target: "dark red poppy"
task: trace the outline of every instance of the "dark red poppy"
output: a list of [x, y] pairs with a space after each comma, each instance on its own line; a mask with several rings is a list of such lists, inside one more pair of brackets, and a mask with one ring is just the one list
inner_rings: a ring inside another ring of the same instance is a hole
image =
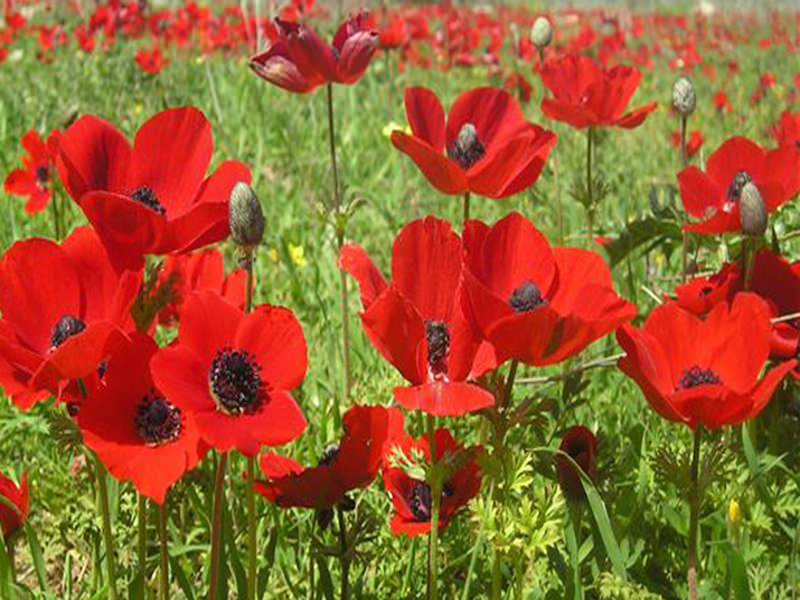
[[364, 12], [351, 18], [339, 27], [330, 46], [324, 43], [308, 25], [276, 19], [278, 37], [265, 52], [258, 54], [250, 59], [250, 68], [259, 76], [273, 84], [292, 92], [309, 93], [322, 84], [333, 83], [353, 84], [362, 76], [379, 44], [379, 36], [372, 26], [371, 19]]
[[183, 302], [195, 291], [210, 290], [217, 292], [233, 305], [243, 309], [245, 298], [246, 272], [242, 269], [234, 269], [226, 277], [223, 254], [216, 248], [208, 248], [185, 255], [172, 255], [165, 258], [163, 267], [159, 274], [159, 285], [168, 285], [171, 292], [170, 302], [158, 315], [159, 323], [163, 325], [171, 325], [177, 322]]
[[493, 405], [495, 400], [489, 392], [466, 381], [495, 366], [483, 364], [479, 357], [480, 338], [463, 313], [461, 297], [463, 292], [461, 282], [463, 263], [462, 241], [446, 221], [428, 217], [407, 224], [394, 241], [392, 255], [392, 282], [388, 285], [380, 271], [360, 247], [353, 244], [345, 245], [340, 252], [339, 261], [341, 267], [355, 277], [359, 283], [364, 310], [361, 316], [365, 333], [375, 347], [413, 386], [394, 389], [395, 400], [409, 410], [419, 409], [437, 415], [459, 415]]
[[615, 126], [630, 128], [638, 127], [657, 106], [655, 101], [625, 113], [627, 107], [642, 78], [641, 72], [633, 67], [618, 65], [610, 69], [604, 69], [589, 57], [572, 54], [567, 54], [546, 61], [540, 72], [542, 81], [553, 96], [542, 99], [542, 109], [546, 117], [567, 123], [577, 128], [604, 126]]
[[152, 117], [138, 130], [132, 149], [122, 134], [106, 121], [92, 115], [81, 117], [60, 138], [59, 172], [66, 189], [98, 232], [116, 265], [128, 268], [141, 268], [144, 254], [184, 253], [223, 239], [229, 234], [228, 200], [232, 187], [239, 181], [250, 182], [250, 173], [246, 166], [236, 161], [224, 161], [212, 175], [205, 177], [212, 154], [212, 137], [210, 124], [199, 110], [189, 107], [164, 110]]
[[281, 507], [302, 507], [323, 510], [335, 507], [351, 490], [368, 486], [378, 473], [389, 445], [403, 435], [403, 415], [399, 409], [379, 406], [355, 406], [346, 412], [343, 418], [344, 436], [339, 444], [326, 448], [319, 461], [318, 466], [305, 468], [294, 460], [272, 453], [264, 453], [260, 460], [261, 471], [267, 481], [256, 481], [255, 488], [263, 497]]
[[[384, 485], [392, 498], [394, 513], [390, 520], [390, 527], [394, 535], [404, 534], [410, 537], [426, 534], [430, 531], [431, 525], [432, 496], [430, 486], [423, 480], [412, 478], [401, 467], [389, 467], [384, 469], [383, 476]], [[471, 452], [472, 456], [443, 484], [439, 523], [439, 530], [447, 527], [455, 514], [478, 494], [481, 482], [481, 472], [475, 457], [481, 450], [479, 446], [466, 449], [461, 444], [457, 445], [448, 429], [438, 429], [435, 433], [435, 451], [437, 463], [447, 455], [453, 456], [460, 452]], [[414, 454], [422, 454], [429, 462], [431, 457], [429, 439], [426, 435], [416, 440], [406, 435], [397, 442], [396, 447], [408, 460], [414, 460]]]
[[[686, 143], [686, 155], [690, 158], [694, 156], [702, 145], [704, 140], [699, 130], [694, 130], [690, 133]], [[670, 138], [673, 146], [680, 151], [681, 145], [681, 135], [679, 131], [673, 131]]]
[[150, 336], [135, 333], [132, 338], [115, 347], [107, 361], [102, 380], [87, 386], [87, 395], [81, 404], [77, 419], [86, 446], [93, 450], [112, 475], [120, 480], [130, 480], [141, 494], [150, 498], [159, 504], [163, 504], [169, 487], [197, 465], [208, 448], [201, 440], [192, 414], [177, 407], [153, 384], [148, 363], [158, 348]]
[[759, 375], [770, 353], [771, 322], [769, 305], [755, 294], [739, 293], [731, 305], [721, 303], [714, 307], [704, 320], [681, 308], [674, 302], [668, 302], [656, 308], [650, 315], [641, 330], [625, 325], [617, 331], [617, 339], [627, 355], [619, 360], [618, 367], [638, 384], [652, 408], [665, 419], [685, 423], [694, 430], [699, 424], [709, 429], [740, 423], [757, 415], [768, 403], [774, 391], [784, 376], [798, 364], [796, 360], [787, 361], [770, 370], [759, 381]]
[[391, 138], [395, 147], [409, 156], [435, 188], [446, 194], [461, 194], [468, 192], [492, 198], [501, 198], [513, 195], [529, 187], [538, 179], [548, 155], [557, 140], [555, 134], [525, 120], [522, 110], [512, 96], [503, 90], [489, 87], [474, 88], [460, 95], [451, 108], [446, 121], [444, 110], [439, 100], [431, 90], [423, 87], [411, 87], [405, 91], [406, 113], [413, 135], [394, 130]]
[[26, 409], [49, 395], [58, 393], [58, 384], [67, 380], [81, 378], [95, 371], [105, 353], [107, 340], [132, 327], [130, 309], [140, 285], [141, 274], [129, 271], [119, 274], [112, 266], [108, 255], [96, 233], [90, 227], [78, 227], [59, 245], [49, 240], [38, 238], [17, 242], [7, 251], [0, 263], [0, 383], [18, 407]]
[[169, 61], [165, 59], [162, 54], [160, 45], [156, 42], [151, 49], [141, 49], [136, 52], [135, 57], [135, 61], [139, 67], [144, 73], [151, 74], [157, 74], [167, 65]]
[[0, 473], [0, 496], [9, 502], [11, 507], [4, 502], [0, 501], [0, 526], [2, 526], [2, 533], [4, 538], [8, 539], [17, 532], [27, 518], [29, 509], [29, 491], [27, 481], [27, 472], [23, 474], [18, 485], [11, 479]]
[[[597, 440], [592, 431], [583, 426], [573, 426], [565, 434], [559, 447], [560, 451], [569, 456], [593, 482], [596, 477], [597, 448]], [[555, 458], [558, 481], [563, 493], [571, 500], [580, 500], [585, 499], [585, 492], [579, 471], [573, 463], [563, 455], [559, 454]]]
[[21, 139], [21, 144], [27, 155], [22, 157], [23, 167], [10, 172], [4, 181], [4, 190], [10, 194], [28, 197], [24, 210], [29, 214], [35, 214], [46, 208], [51, 198], [58, 138], [61, 132], [57, 130], [52, 131], [45, 142], [35, 130], [30, 130]]
[[217, 450], [225, 452], [234, 448], [248, 456], [255, 456], [263, 445], [274, 446], [283, 444], [298, 437], [306, 427], [306, 420], [290, 393], [304, 378], [307, 364], [305, 339], [300, 325], [289, 309], [262, 304], [247, 314], [212, 291], [200, 291], [188, 298], [182, 307], [176, 344], [157, 351], [150, 364], [154, 383], [176, 407], [194, 416], [202, 439]]
[[551, 248], [544, 236], [520, 213], [511, 213], [490, 227], [480, 221], [472, 220], [467, 222], [464, 229], [465, 265], [465, 310], [475, 326], [493, 346], [498, 364], [510, 358], [534, 365], [554, 364], [577, 354], [593, 341], [607, 334], [635, 316], [637, 308], [618, 296], [613, 288], [610, 270], [601, 257], [593, 252], [574, 248]]
[[739, 202], [742, 190], [749, 181], [755, 184], [763, 199], [767, 210], [770, 214], [795, 195], [800, 187], [800, 179], [796, 171], [796, 158], [794, 150], [788, 146], [768, 151], [743, 137], [734, 137], [723, 143], [709, 158], [704, 172], [694, 166], [689, 166], [677, 175], [684, 209], [702, 221], [684, 224], [684, 229], [702, 233], [722, 233], [740, 230]]

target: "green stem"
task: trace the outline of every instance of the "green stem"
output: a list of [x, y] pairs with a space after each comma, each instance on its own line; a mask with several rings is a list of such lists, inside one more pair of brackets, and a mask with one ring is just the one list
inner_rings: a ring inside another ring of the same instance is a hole
[[587, 202], [586, 212], [588, 236], [590, 243], [593, 237], [594, 221], [595, 206], [592, 171], [592, 162], [594, 129], [590, 126], [587, 130], [586, 174]]
[[687, 137], [687, 117], [682, 115], [681, 120], [681, 157], [684, 170], [688, 164], [688, 153], [686, 137]]
[[470, 216], [470, 192], [468, 191], [464, 193], [463, 206], [463, 224], [466, 224], [467, 220], [469, 220]]
[[743, 287], [744, 291], [748, 291], [751, 289], [752, 279], [753, 263], [755, 252], [754, 244], [751, 240], [750, 237], [742, 234], [741, 248], [743, 279]]
[[337, 512], [339, 529], [340, 553], [341, 581], [341, 587], [340, 600], [347, 600], [348, 596], [349, 580], [349, 570], [350, 562], [348, 553], [345, 518], [343, 509], [337, 506]]
[[[682, 263], [682, 280], [685, 284], [688, 276], [688, 231], [684, 229], [682, 231], [682, 251], [681, 255]], [[681, 116], [681, 155], [683, 168], [685, 169], [688, 164], [688, 160], [686, 139], [687, 127], [687, 116]]]
[[141, 574], [143, 584], [147, 580], [146, 569], [146, 562], [147, 554], [146, 550], [147, 534], [147, 499], [139, 493], [137, 511], [138, 539], [138, 546], [137, 550], [138, 560], [138, 564]]
[[16, 584], [17, 578], [16, 578], [15, 555], [15, 541], [9, 537], [9, 538], [5, 540], [6, 547], [9, 564], [10, 574], [10, 582], [13, 588]]
[[249, 600], [255, 600], [256, 596], [257, 570], [257, 525], [255, 505], [255, 491], [254, 487], [255, 477], [255, 457], [247, 457], [247, 474], [246, 497], [248, 524], [248, 554], [249, 558], [248, 567], [248, 596]]
[[169, 574], [168, 551], [167, 528], [167, 517], [166, 504], [159, 505], [159, 528], [160, 558], [161, 562], [160, 569], [160, 600], [169, 600]]
[[687, 575], [689, 595], [689, 600], [698, 600], [696, 565], [699, 517], [700, 493], [698, 482], [699, 463], [702, 426], [698, 426], [694, 433], [694, 440], [690, 473], [689, 503], [690, 515], [688, 549], [688, 571]]
[[225, 453], [221, 453], [218, 461], [215, 481], [215, 485], [212, 520], [211, 541], [211, 549], [208, 600], [215, 600], [217, 596], [217, 584], [219, 576], [220, 567], [219, 563], [222, 540], [222, 509], [224, 485], [228, 455]]
[[106, 558], [108, 577], [108, 600], [115, 600], [118, 598], [116, 586], [116, 562], [114, 552], [114, 546], [111, 525], [110, 511], [108, 498], [107, 477], [105, 468], [96, 455], [93, 454], [95, 465], [95, 472], [99, 495], [99, 501], [102, 520], [102, 526], [104, 542], [106, 553]]
[[428, 585], [428, 600], [437, 600], [438, 596], [438, 545], [439, 519], [442, 490], [442, 483], [438, 470], [437, 452], [435, 438], [435, 416], [427, 414], [427, 430], [431, 460], [431, 468], [433, 475], [429, 483], [431, 490], [432, 501], [429, 540]]

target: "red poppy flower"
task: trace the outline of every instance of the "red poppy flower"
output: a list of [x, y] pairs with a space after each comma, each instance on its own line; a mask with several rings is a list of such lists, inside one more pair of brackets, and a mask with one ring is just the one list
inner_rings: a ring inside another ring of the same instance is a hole
[[770, 353], [771, 324], [769, 306], [755, 294], [739, 293], [730, 307], [726, 302], [716, 305], [704, 320], [670, 302], [660, 305], [650, 314], [641, 330], [625, 325], [617, 331], [617, 339], [627, 355], [619, 360], [618, 367], [638, 384], [652, 408], [660, 415], [668, 420], [686, 423], [693, 430], [699, 425], [709, 429], [740, 423], [757, 415], [768, 403], [774, 391], [784, 376], [796, 365], [797, 361], [788, 361], [768, 371], [762, 379], [757, 379]]
[[[430, 486], [424, 481], [410, 477], [401, 467], [389, 467], [384, 469], [383, 476], [384, 485], [392, 498], [394, 513], [390, 521], [391, 530], [394, 535], [404, 534], [411, 537], [428, 533], [431, 527], [432, 496]], [[439, 530], [447, 527], [455, 514], [477, 495], [481, 481], [481, 472], [474, 455], [481, 451], [479, 446], [465, 450], [462, 444], [456, 444], [450, 432], [445, 429], [440, 429], [435, 432], [436, 461], [440, 461], [447, 455], [453, 455], [463, 451], [470, 451], [474, 454], [443, 485], [440, 509]], [[399, 440], [397, 447], [406, 457], [413, 460], [412, 452], [422, 453], [429, 462], [431, 456], [428, 436], [422, 437], [416, 440], [406, 436]]]
[[210, 124], [198, 109], [186, 107], [166, 110], [155, 115], [138, 130], [132, 149], [122, 134], [106, 121], [91, 115], [83, 117], [70, 126], [60, 139], [59, 172], [69, 194], [77, 202], [99, 234], [116, 265], [128, 268], [141, 268], [144, 254], [184, 253], [223, 239], [229, 234], [228, 200], [231, 189], [239, 181], [250, 182], [250, 172], [244, 164], [233, 161], [223, 162], [211, 176], [205, 176], [212, 154], [212, 140]]
[[713, 99], [714, 108], [719, 112], [728, 113], [732, 111], [732, 106], [729, 101], [727, 95], [724, 91], [721, 90], [714, 94]]
[[554, 364], [578, 353], [593, 341], [607, 334], [635, 316], [637, 307], [618, 297], [613, 288], [610, 270], [600, 256], [590, 251], [573, 248], [551, 248], [544, 236], [520, 213], [511, 213], [490, 227], [479, 221], [468, 221], [464, 228], [465, 264], [465, 309], [475, 325], [494, 347], [498, 364], [510, 358], [534, 365]]
[[792, 198], [798, 190], [798, 178], [793, 148], [787, 147], [767, 151], [744, 137], [734, 137], [723, 143], [708, 159], [705, 172], [694, 166], [689, 166], [678, 174], [678, 179], [683, 205], [688, 213], [703, 220], [699, 222], [683, 224], [685, 229], [702, 233], [721, 233], [740, 230], [739, 200], [745, 184], [751, 182], [756, 185], [763, 199], [768, 212], [772, 213], [781, 205]]
[[795, 145], [800, 151], [800, 113], [791, 114], [789, 111], [784, 111], [781, 115], [779, 120], [772, 128], [772, 132], [777, 141], [780, 146], [786, 146]]
[[9, 478], [0, 473], [0, 496], [9, 502], [11, 506], [7, 505], [6, 502], [0, 502], [0, 524], [2, 527], [2, 534], [5, 539], [9, 539], [22, 525], [27, 517], [29, 509], [29, 492], [27, 482], [27, 473], [23, 473], [19, 485]]
[[556, 140], [555, 134], [525, 120], [521, 108], [509, 93], [499, 89], [488, 87], [475, 88], [460, 95], [451, 108], [446, 121], [444, 110], [439, 100], [431, 90], [423, 87], [411, 87], [405, 91], [405, 105], [412, 136], [395, 130], [391, 138], [395, 147], [409, 156], [436, 189], [446, 194], [462, 194], [469, 191], [482, 196], [501, 198], [513, 195], [529, 187], [538, 179], [546, 159]]
[[0, 383], [18, 407], [26, 409], [57, 390], [59, 382], [83, 377], [95, 371], [106, 351], [106, 341], [131, 327], [130, 310], [141, 282], [141, 274], [128, 271], [120, 274], [114, 270], [107, 254], [96, 233], [90, 227], [79, 227], [59, 245], [49, 240], [35, 238], [15, 243], [0, 260]]
[[135, 60], [140, 69], [145, 73], [152, 74], [157, 74], [170, 62], [163, 57], [160, 46], [157, 42], [152, 48], [148, 50], [142, 49], [138, 50], [135, 55]]
[[223, 255], [217, 248], [209, 248], [185, 255], [172, 255], [165, 258], [163, 268], [159, 274], [159, 285], [171, 284], [172, 295], [169, 303], [158, 315], [159, 323], [163, 325], [171, 325], [177, 322], [183, 302], [190, 296], [193, 291], [210, 290], [217, 292], [232, 304], [243, 310], [245, 297], [246, 273], [243, 269], [235, 269], [226, 276]]
[[639, 126], [656, 107], [657, 103], [653, 102], [624, 113], [642, 78], [641, 72], [636, 68], [619, 65], [609, 69], [603, 69], [589, 57], [567, 54], [547, 61], [540, 71], [543, 83], [554, 96], [542, 99], [542, 109], [546, 117], [568, 123], [577, 129], [592, 126], [618, 126], [630, 129]]
[[311, 28], [304, 24], [276, 19], [278, 38], [267, 50], [251, 58], [249, 65], [256, 74], [271, 83], [292, 92], [309, 93], [320, 85], [333, 82], [347, 84], [355, 83], [362, 76], [379, 44], [379, 35], [372, 27], [370, 18], [362, 12], [339, 26], [331, 46], [326, 45]]
[[392, 284], [387, 284], [380, 271], [359, 246], [350, 244], [340, 250], [339, 265], [359, 281], [364, 311], [361, 316], [365, 333], [375, 347], [413, 386], [394, 388], [395, 400], [409, 410], [419, 409], [437, 415], [457, 415], [494, 405], [494, 398], [489, 392], [466, 381], [492, 368], [477, 363], [481, 340], [464, 315], [461, 303], [463, 255], [461, 240], [446, 221], [429, 217], [407, 224], [395, 240], [392, 253]]
[[86, 446], [93, 450], [112, 475], [121, 480], [130, 480], [141, 494], [163, 505], [168, 488], [182, 477], [185, 472], [195, 468], [208, 448], [200, 439], [193, 415], [178, 408], [154, 385], [150, 374], [149, 361], [158, 348], [152, 338], [136, 333], [131, 339], [116, 347], [107, 362], [102, 381], [87, 387], [87, 394], [80, 407], [77, 418]]
[[151, 362], [153, 382], [176, 407], [194, 416], [202, 439], [222, 453], [235, 448], [247, 456], [255, 456], [262, 445], [273, 446], [283, 444], [299, 436], [305, 428], [306, 420], [290, 393], [304, 378], [307, 364], [305, 339], [301, 327], [290, 310], [262, 304], [247, 315], [213, 291], [195, 292], [183, 305], [176, 344], [157, 351]]
[[[693, 130], [690, 134], [686, 144], [686, 153], [689, 158], [694, 156], [702, 145], [704, 140], [699, 130]], [[673, 131], [671, 135], [671, 142], [674, 147], [680, 151], [681, 143], [681, 135], [679, 131]]]
[[21, 144], [28, 154], [22, 158], [24, 167], [10, 172], [4, 181], [4, 189], [7, 193], [20, 196], [27, 196], [28, 200], [25, 206], [26, 213], [33, 214], [40, 212], [48, 205], [51, 197], [54, 165], [56, 155], [59, 130], [53, 130], [45, 142], [35, 130], [30, 130], [21, 139]]
[[374, 479], [382, 463], [387, 447], [403, 434], [403, 415], [399, 409], [376, 406], [355, 406], [346, 412], [343, 418], [344, 436], [339, 444], [327, 448], [321, 457], [318, 466], [305, 468], [294, 460], [271, 453], [265, 453], [260, 460], [261, 470], [267, 481], [254, 483], [256, 490], [267, 499], [281, 507], [303, 507], [323, 510], [335, 507], [351, 490], [368, 486]]
[[691, 312], [696, 315], [701, 316], [706, 314], [716, 305], [733, 297], [733, 294], [741, 289], [741, 284], [739, 280], [739, 265], [735, 263], [728, 263], [718, 272], [705, 277], [696, 277], [675, 288], [676, 300], [680, 307]]
[[[596, 477], [597, 445], [597, 440], [592, 431], [583, 426], [573, 426], [565, 434], [559, 447], [560, 451], [568, 455], [589, 478], [594, 481]], [[580, 475], [575, 465], [564, 456], [559, 454], [556, 458], [556, 468], [559, 484], [565, 496], [573, 500], [580, 500], [585, 499], [585, 492]]]

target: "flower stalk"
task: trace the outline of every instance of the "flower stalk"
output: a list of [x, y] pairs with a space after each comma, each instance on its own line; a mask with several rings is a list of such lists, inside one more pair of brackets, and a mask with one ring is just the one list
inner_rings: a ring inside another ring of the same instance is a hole
[[222, 509], [224, 485], [228, 455], [225, 451], [225, 453], [220, 453], [218, 460], [215, 481], [212, 520], [209, 585], [208, 600], [216, 600], [220, 566], [220, 555], [222, 540]]
[[688, 552], [688, 570], [687, 575], [689, 596], [689, 600], [698, 600], [696, 565], [699, 517], [700, 493], [698, 482], [700, 449], [702, 432], [702, 426], [698, 426], [694, 433], [694, 438], [690, 474], [689, 502], [690, 514]]
[[159, 511], [159, 535], [160, 557], [160, 579], [159, 592], [160, 600], [169, 600], [169, 574], [168, 551], [167, 524], [167, 517], [166, 504], [164, 503], [158, 507]]
[[114, 545], [111, 524], [107, 482], [107, 476], [106, 469], [96, 455], [92, 454], [94, 462], [94, 470], [97, 482], [99, 507], [102, 518], [102, 530], [106, 552], [106, 557], [108, 580], [108, 600], [117, 600], [118, 597], [116, 585], [116, 563], [114, 551]]
[[435, 417], [429, 413], [426, 417], [427, 429], [431, 460], [431, 479], [429, 483], [431, 490], [431, 514], [429, 540], [428, 583], [428, 600], [437, 600], [438, 596], [438, 541], [441, 500], [443, 481], [442, 483], [437, 457], [435, 434]]

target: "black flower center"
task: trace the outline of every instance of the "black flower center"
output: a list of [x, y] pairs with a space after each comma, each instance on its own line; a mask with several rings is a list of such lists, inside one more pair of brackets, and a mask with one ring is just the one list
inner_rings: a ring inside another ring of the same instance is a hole
[[209, 381], [212, 394], [220, 411], [234, 415], [251, 414], [257, 411], [261, 404], [263, 393], [263, 385], [260, 375], [261, 367], [252, 355], [246, 351], [224, 348], [217, 351], [212, 361], [209, 371]]
[[513, 291], [508, 301], [510, 305], [515, 312], [526, 312], [531, 311], [546, 303], [546, 301], [542, 296], [540, 291], [536, 284], [531, 281], [527, 281]]
[[[415, 519], [420, 522], [429, 522], [431, 519], [432, 505], [432, 493], [429, 485], [423, 481], [416, 481], [412, 487], [409, 499], [409, 507]], [[452, 485], [447, 483], [443, 486], [442, 493], [442, 501], [453, 496], [454, 492]]]
[[35, 171], [35, 178], [37, 183], [40, 188], [46, 188], [49, 183], [49, 178], [50, 170], [48, 165], [43, 164], [38, 166]]
[[85, 323], [75, 316], [65, 313], [53, 327], [50, 339], [51, 347], [56, 349], [69, 338], [82, 332], [86, 327]]
[[173, 441], [178, 438], [182, 430], [181, 411], [162, 397], [152, 392], [143, 398], [137, 409], [135, 420], [136, 430], [141, 439], [149, 446], [156, 447]]
[[318, 466], [330, 466], [335, 460], [338, 455], [339, 449], [338, 444], [331, 444], [326, 447], [318, 461]]
[[710, 369], [704, 369], [698, 366], [693, 366], [685, 371], [678, 383], [679, 389], [689, 389], [700, 385], [711, 384], [718, 384], [722, 382], [717, 375]]
[[461, 128], [454, 143], [448, 151], [448, 156], [457, 162], [465, 170], [469, 169], [485, 155], [485, 148], [478, 138], [476, 127], [471, 123], [465, 123]]
[[738, 202], [741, 197], [742, 191], [746, 184], [752, 182], [752, 178], [747, 171], [741, 170], [736, 173], [728, 188], [727, 197], [728, 202]]
[[428, 359], [429, 366], [435, 371], [446, 371], [446, 366], [445, 361], [450, 345], [450, 336], [447, 324], [443, 321], [437, 321], [430, 319], [426, 319], [425, 324]]
[[131, 199], [142, 204], [159, 215], [166, 215], [166, 210], [160, 202], [151, 187], [146, 186], [140, 186], [131, 193]]

